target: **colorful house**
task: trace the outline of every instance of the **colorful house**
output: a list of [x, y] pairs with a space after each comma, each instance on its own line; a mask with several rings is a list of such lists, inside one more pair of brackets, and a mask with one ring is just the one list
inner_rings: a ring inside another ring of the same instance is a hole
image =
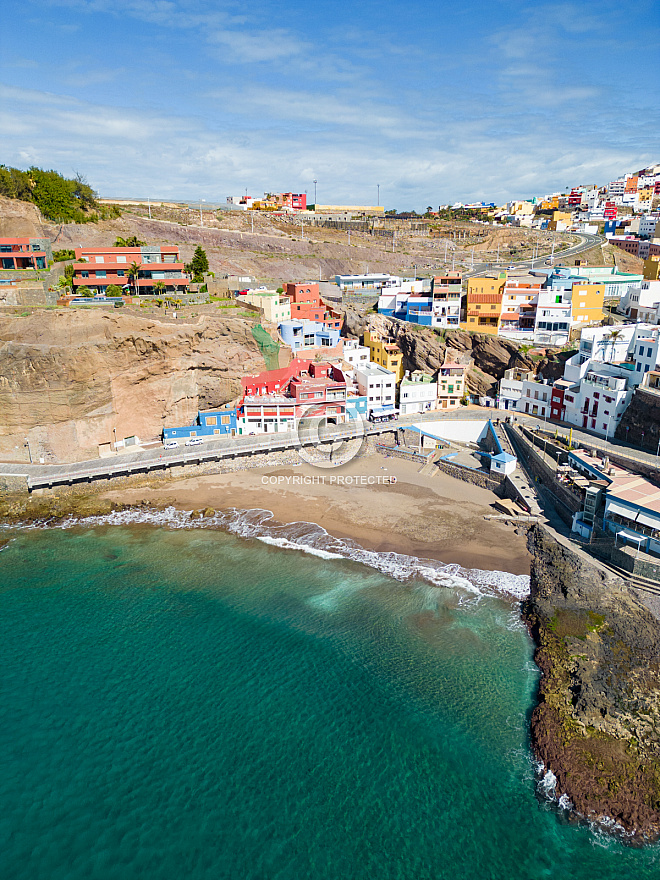
[[238, 434], [276, 433], [294, 429], [299, 419], [304, 416], [324, 416], [328, 422], [341, 423], [347, 420], [347, 384], [343, 372], [334, 365], [298, 359], [294, 359], [286, 368], [272, 371], [264, 371], [256, 376], [244, 377], [241, 381], [245, 392], [240, 406]]
[[205, 439], [211, 439], [229, 435], [234, 436], [237, 431], [237, 412], [235, 408], [227, 410], [221, 410], [199, 411], [195, 422], [189, 427], [163, 428], [163, 441], [186, 440], [195, 437], [201, 437]]
[[123, 287], [127, 286], [141, 294], [154, 294], [154, 284], [161, 282], [167, 293], [184, 292], [189, 283], [184, 264], [180, 260], [178, 247], [174, 245], [109, 248], [75, 248], [75, 256], [73, 285], [75, 293], [76, 288], [85, 287], [104, 293], [109, 285]]
[[320, 348], [335, 349], [340, 343], [340, 330], [336, 328], [330, 328], [324, 323], [305, 320], [292, 320], [280, 322], [278, 329], [283, 342], [290, 347], [294, 354], [305, 349]]
[[370, 359], [372, 363], [378, 365], [395, 374], [397, 382], [400, 382], [404, 375], [403, 360], [403, 354], [396, 344], [394, 339], [387, 337], [381, 337], [377, 332], [367, 330], [364, 334], [364, 345], [368, 347], [370, 351]]
[[465, 394], [466, 390], [465, 379], [465, 365], [452, 362], [447, 362], [439, 370], [437, 381], [437, 408], [441, 409], [445, 409], [457, 407]]
[[463, 329], [492, 334], [497, 334], [500, 327], [504, 289], [507, 281], [507, 272], [502, 272], [496, 276], [476, 277], [468, 279], [466, 310], [466, 321], [460, 325]]
[[27, 270], [47, 269], [49, 261], [52, 261], [53, 257], [50, 240], [42, 238], [29, 238], [0, 238], [0, 269], [7, 270]]

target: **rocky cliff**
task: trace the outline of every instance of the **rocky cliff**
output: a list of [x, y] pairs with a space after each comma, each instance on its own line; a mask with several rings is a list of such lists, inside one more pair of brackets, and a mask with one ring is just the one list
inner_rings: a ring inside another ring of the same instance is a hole
[[25, 442], [27, 437], [33, 457], [49, 460], [76, 460], [98, 455], [98, 444], [112, 441], [115, 428], [118, 439], [135, 434], [146, 439], [158, 436], [164, 425], [191, 424], [199, 408], [214, 408], [240, 395], [240, 376], [264, 369], [264, 361], [253, 338], [249, 321], [205, 315], [189, 322], [159, 321], [133, 314], [59, 310], [3, 320], [0, 331], [0, 455], [6, 460], [24, 460], [27, 453]]
[[469, 333], [459, 330], [438, 331], [372, 313], [365, 314], [350, 308], [345, 311], [345, 331], [349, 336], [361, 337], [366, 329], [372, 329], [394, 338], [404, 354], [404, 369], [411, 370], [419, 369], [435, 374], [445, 361], [455, 361], [468, 365], [467, 382], [470, 391], [481, 396], [496, 396], [497, 384], [506, 370], [515, 367], [540, 374], [546, 378], [553, 379], [563, 375], [563, 363], [572, 352], [530, 357], [517, 343], [494, 335]]
[[529, 547], [532, 554], [531, 595], [523, 611], [536, 644], [535, 660], [542, 672], [537, 704], [531, 719], [532, 744], [539, 758], [557, 776], [557, 794], [566, 794], [578, 812], [589, 819], [610, 818], [637, 838], [657, 837], [660, 832], [660, 623], [618, 577], [604, 573], [584, 557], [556, 541], [541, 525], [530, 530]]
[[639, 388], [635, 392], [616, 429], [615, 435], [617, 439], [637, 445], [650, 451], [656, 453], [659, 447], [660, 435], [660, 394]]

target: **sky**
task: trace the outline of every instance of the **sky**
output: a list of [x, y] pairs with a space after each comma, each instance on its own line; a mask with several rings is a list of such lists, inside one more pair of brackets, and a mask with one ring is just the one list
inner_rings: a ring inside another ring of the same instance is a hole
[[484, 200], [496, 202], [559, 191], [578, 184], [605, 183], [621, 174], [660, 161], [660, 5], [659, 0], [529, 3], [512, 0], [419, 0], [346, 3], [335, 0], [256, 0], [249, 4], [225, 0], [4, 0], [0, 47], [0, 164], [53, 169], [68, 177], [80, 171], [101, 196], [224, 202], [227, 196], [282, 191], [306, 192], [321, 204], [381, 204], [390, 209], [425, 211], [427, 206]]

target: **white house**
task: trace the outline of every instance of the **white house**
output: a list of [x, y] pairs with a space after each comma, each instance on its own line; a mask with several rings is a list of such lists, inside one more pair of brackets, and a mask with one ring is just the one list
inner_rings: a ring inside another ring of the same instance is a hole
[[531, 380], [535, 375], [533, 371], [523, 371], [519, 369], [513, 368], [506, 371], [499, 384], [498, 405], [500, 409], [517, 411], [523, 394], [523, 380]]
[[522, 395], [518, 403], [518, 410], [527, 414], [535, 415], [545, 419], [549, 418], [550, 414], [552, 390], [552, 385], [549, 381], [543, 380], [537, 380], [531, 379], [524, 379], [522, 383]]
[[657, 320], [658, 307], [660, 303], [660, 281], [643, 280], [638, 286], [629, 288], [617, 307], [618, 312], [630, 318], [631, 320], [655, 324]]
[[370, 352], [369, 348], [360, 344], [358, 339], [344, 339], [342, 359], [352, 369], [362, 366], [370, 362]]
[[367, 397], [367, 409], [368, 413], [375, 409], [386, 407], [394, 407], [395, 403], [396, 383], [396, 374], [377, 364], [368, 363], [355, 368], [355, 379], [360, 395]]
[[400, 415], [423, 412], [435, 409], [437, 404], [438, 383], [429, 375], [420, 370], [405, 375], [400, 385], [399, 402]]

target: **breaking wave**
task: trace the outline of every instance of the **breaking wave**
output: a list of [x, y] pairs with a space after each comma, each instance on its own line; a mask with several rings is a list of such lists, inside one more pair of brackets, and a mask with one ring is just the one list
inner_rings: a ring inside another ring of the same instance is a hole
[[[215, 528], [225, 530], [240, 537], [254, 539], [279, 548], [307, 553], [325, 559], [347, 559], [366, 565], [402, 582], [421, 579], [435, 587], [457, 589], [474, 596], [498, 596], [521, 600], [529, 595], [529, 577], [505, 572], [463, 568], [459, 565], [392, 552], [380, 552], [368, 550], [351, 541], [334, 537], [317, 524], [304, 521], [282, 525], [276, 522], [271, 511], [259, 508], [244, 510], [234, 508], [203, 518], [193, 518], [190, 512], [169, 507], [162, 510], [134, 508], [86, 518], [71, 517], [51, 524], [59, 528], [90, 527], [101, 525], [120, 525], [145, 524], [178, 529]], [[31, 527], [49, 527], [48, 523]]]

